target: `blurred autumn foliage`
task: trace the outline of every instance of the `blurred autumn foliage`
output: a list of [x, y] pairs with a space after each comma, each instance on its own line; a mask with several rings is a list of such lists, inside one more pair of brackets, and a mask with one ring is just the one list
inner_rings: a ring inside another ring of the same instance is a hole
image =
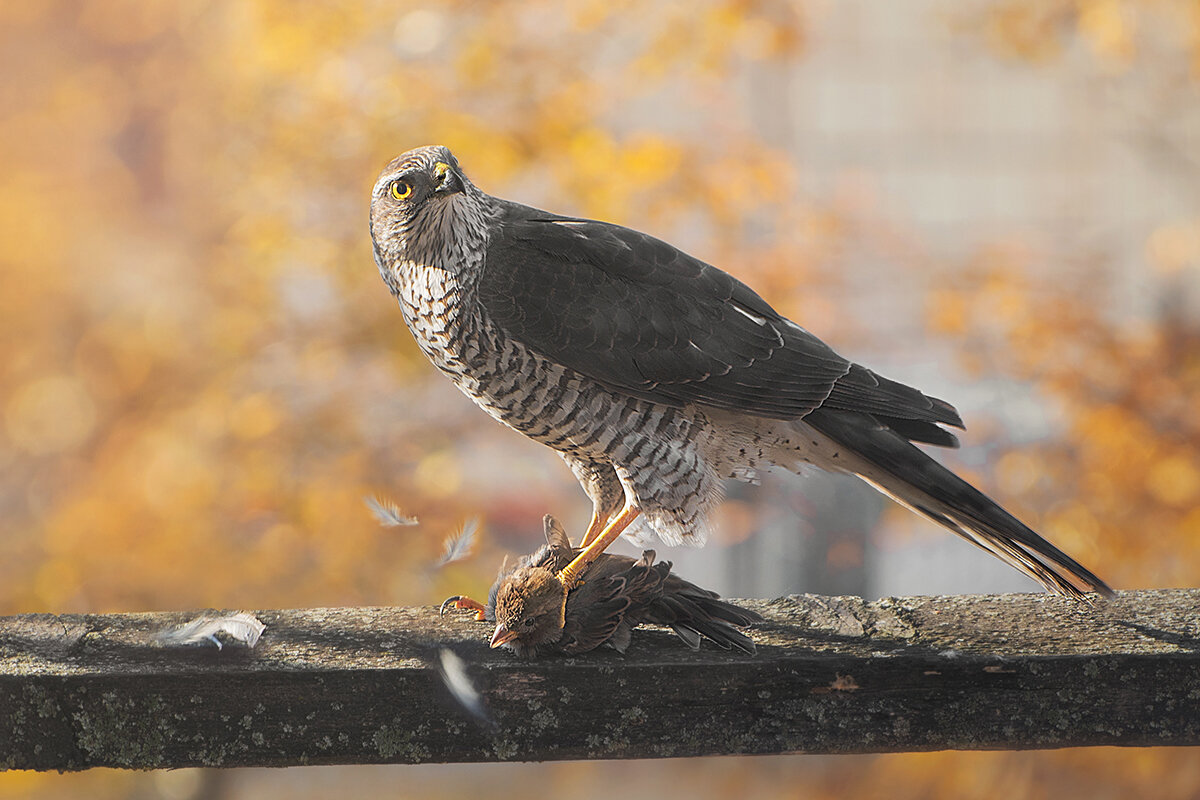
[[1024, 508], [1041, 519], [1041, 529], [1054, 540], [1071, 541], [1087, 562], [1106, 558], [1114, 581], [1121, 586], [1194, 585], [1197, 572], [1195, 559], [1179, 557], [1193, 551], [1200, 538], [1200, 425], [1195, 413], [1200, 394], [1200, 321], [1167, 314], [1155, 321], [1139, 320], [1120, 325], [1105, 317], [1103, 291], [1063, 292], [1026, 277], [1028, 265], [1011, 263], [1001, 254], [998, 261], [963, 274], [961, 282], [970, 288], [942, 290], [931, 294], [931, 318], [936, 330], [962, 338], [968, 367], [979, 371], [981, 362], [1039, 387], [1045, 402], [1054, 406], [1062, 431], [1051, 439], [1006, 449], [995, 463], [996, 479], [1007, 496], [1019, 497]]
[[[530, 547], [544, 512], [586, 514], [586, 503], [558, 461], [477, 413], [423, 363], [375, 272], [366, 231], [367, 194], [381, 165], [402, 150], [436, 141], [451, 146], [478, 186], [505, 197], [648, 229], [743, 277], [780, 308], [823, 336], [873, 326], [831, 300], [841, 252], [861, 232], [850, 202], [802, 196], [786, 141], [765, 142], [746, 107], [760, 69], [799, 70], [821, 14], [779, 0], [711, 0], [693, 5], [598, 2], [321, 3], [100, 0], [0, 4], [0, 297], [0, 612], [427, 603], [461, 590], [483, 592], [501, 551]], [[1161, 302], [1128, 314], [1116, 300], [1130, 287], [1087, 248], [1072, 254], [1075, 272], [1045, 266], [1063, 253], [981, 244], [974, 257], [948, 265], [924, 304], [930, 329], [953, 343], [966, 370], [1020, 380], [1053, 419], [1047, 437], [1000, 448], [983, 481], [1116, 586], [1196, 584], [1200, 510], [1200, 300], [1200, 213], [1161, 219], [1138, 249], [1145, 268], [1135, 279]], [[1146, 121], [1138, 132], [1185, 185], [1200, 186], [1200, 9], [1184, 0], [1001, 0], [940, 8], [926, 24], [952, 26], [964, 44], [1047, 71], [1081, 60]], [[1200, 789], [1196, 760], [1179, 751], [895, 755], [871, 759], [755, 759], [638, 765], [636, 789], [663, 793], [684, 785], [737, 797], [812, 796], [884, 797], [1125, 796], [1147, 781], [1160, 797], [1193, 797]], [[181, 796], [166, 779], [101, 773], [76, 776], [0, 775], [0, 797]], [[470, 777], [494, 798], [525, 793], [527, 780], [551, 780], [558, 795], [587, 797], [619, 777], [604, 764], [511, 769], [512, 785]], [[478, 513], [485, 519], [476, 559], [433, 571], [443, 538]], [[377, 492], [421, 519], [418, 528], [381, 529], [362, 501]], [[396, 772], [377, 772], [361, 793], [384, 796]], [[245, 776], [246, 796], [266, 796], [270, 782]], [[231, 777], [219, 796], [242, 796]], [[291, 783], [287, 797], [318, 791]]]
[[[710, 252], [731, 252], [743, 245], [750, 219], [765, 244], [741, 255], [744, 262], [783, 263], [798, 214], [787, 202], [786, 163], [748, 141], [731, 120], [707, 119], [703, 138], [613, 128], [611, 108], [652, 103], [665, 90], [709, 91], [729, 59], [766, 56], [794, 47], [799, 21], [789, 13], [775, 23], [744, 14], [740, 4], [718, 4], [701, 14], [663, 8], [644, 21], [638, 42], [614, 37], [621, 10], [606, 4], [450, 4], [435, 11], [374, 4], [203, 3], [8, 3], [0, 12], [6, 73], [0, 146], [5, 161], [0, 192], [4, 291], [1, 296], [5, 546], [0, 606], [8, 611], [218, 605], [299, 605], [428, 600], [409, 581], [478, 500], [464, 492], [464, 461], [476, 457], [462, 433], [495, 427], [462, 404], [447, 415], [441, 398], [375, 272], [365, 230], [366, 195], [381, 165], [401, 150], [429, 141], [449, 143], [481, 185], [597, 216], [670, 228], [686, 223], [711, 235]], [[381, 531], [362, 504], [369, 492], [379, 490], [422, 519], [425, 538]], [[706, 39], [702, 71], [693, 79], [670, 78], [695, 54], [663, 47], [680, 27]], [[518, 522], [535, 535], [543, 506], [533, 494]]]

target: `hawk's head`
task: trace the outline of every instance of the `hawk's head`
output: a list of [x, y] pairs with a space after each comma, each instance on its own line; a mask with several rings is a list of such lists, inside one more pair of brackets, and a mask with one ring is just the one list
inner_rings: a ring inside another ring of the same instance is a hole
[[442, 146], [427, 146], [412, 150], [393, 160], [382, 172], [373, 189], [370, 216], [370, 225], [376, 260], [390, 286], [400, 277], [393, 272], [406, 263], [455, 271], [461, 264], [461, 255], [469, 250], [471, 237], [482, 237], [486, 216], [484, 206], [485, 196], [466, 178], [450, 150]]

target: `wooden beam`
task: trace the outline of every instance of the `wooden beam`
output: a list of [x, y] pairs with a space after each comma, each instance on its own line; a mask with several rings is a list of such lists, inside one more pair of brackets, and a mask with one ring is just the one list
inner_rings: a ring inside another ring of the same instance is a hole
[[[759, 652], [753, 657], [705, 646], [693, 653], [666, 630], [638, 630], [626, 657], [607, 650], [580, 657], [525, 661], [487, 647], [487, 628], [462, 616], [441, 617], [431, 608], [345, 608], [255, 612], [267, 628], [256, 648], [157, 647], [153, 636], [194, 614], [26, 615], [0, 618], [0, 768], [75, 770], [98, 766], [140, 768], [625, 758], [747, 753], [856, 753], [945, 749], [1042, 748], [1095, 745], [1195, 745], [1200, 736], [1200, 589], [1122, 592], [1113, 601], [1090, 607], [1045, 594], [887, 599], [870, 603], [849, 597], [798, 596], [769, 601], [744, 601], [768, 617], [753, 633]], [[487, 720], [474, 716], [453, 697], [438, 668], [443, 648], [458, 654], [486, 707]]]

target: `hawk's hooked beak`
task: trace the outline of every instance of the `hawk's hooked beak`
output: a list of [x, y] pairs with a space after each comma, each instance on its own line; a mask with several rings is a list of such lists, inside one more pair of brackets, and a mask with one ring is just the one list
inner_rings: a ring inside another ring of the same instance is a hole
[[450, 194], [462, 191], [464, 187], [460, 178], [453, 168], [445, 162], [438, 162], [433, 169], [434, 183], [434, 192], [441, 194]]
[[509, 642], [517, 638], [517, 633], [508, 629], [503, 623], [498, 623], [490, 642], [490, 648], [496, 648]]

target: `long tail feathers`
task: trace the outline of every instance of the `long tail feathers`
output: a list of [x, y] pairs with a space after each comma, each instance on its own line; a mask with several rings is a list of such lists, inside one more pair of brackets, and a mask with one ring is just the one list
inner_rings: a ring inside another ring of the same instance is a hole
[[694, 649], [698, 648], [701, 637], [707, 638], [725, 649], [735, 647], [749, 654], [755, 653], [755, 643], [738, 629], [763, 620], [762, 616], [753, 611], [722, 600], [714, 593], [696, 586], [672, 574], [666, 581], [663, 594], [648, 607], [645, 621], [670, 626], [681, 639]]
[[818, 409], [805, 416], [803, 421], [846, 449], [843, 466], [900, 502], [1000, 558], [1040, 583], [1050, 591], [1078, 599], [1087, 597], [1075, 581], [1107, 597], [1114, 594], [1105, 582], [1007, 512], [985, 495], [931, 458], [900, 435], [877, 422], [868, 415]]

